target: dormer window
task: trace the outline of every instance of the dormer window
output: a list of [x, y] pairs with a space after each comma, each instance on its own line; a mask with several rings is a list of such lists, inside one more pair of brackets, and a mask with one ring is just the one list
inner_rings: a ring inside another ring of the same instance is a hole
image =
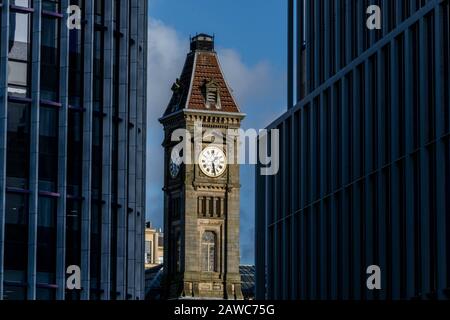
[[216, 88], [210, 88], [208, 92], [207, 93], [207, 103], [211, 105], [215, 105], [217, 102], [218, 95], [217, 90]]
[[206, 83], [204, 92], [205, 94], [205, 103], [207, 108], [212, 108], [221, 109], [220, 97], [220, 93], [218, 84], [213, 80], [211, 81]]

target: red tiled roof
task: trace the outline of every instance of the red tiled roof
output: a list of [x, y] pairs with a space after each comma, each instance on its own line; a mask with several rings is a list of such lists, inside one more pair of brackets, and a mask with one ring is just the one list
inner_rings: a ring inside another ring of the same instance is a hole
[[[178, 82], [179, 88], [175, 90], [165, 113], [165, 117], [179, 110], [184, 109], [211, 111], [217, 111], [235, 113], [239, 113], [240, 111], [225, 80], [220, 67], [217, 55], [214, 51], [195, 51], [188, 54], [185, 63], [183, 70]], [[217, 88], [219, 92], [220, 100], [220, 108], [213, 107], [208, 107], [206, 103], [205, 90], [205, 84], [213, 81], [217, 84]]]

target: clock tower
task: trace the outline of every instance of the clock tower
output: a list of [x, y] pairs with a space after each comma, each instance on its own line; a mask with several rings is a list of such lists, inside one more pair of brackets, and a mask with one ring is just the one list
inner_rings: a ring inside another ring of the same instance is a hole
[[188, 54], [180, 78], [176, 80], [172, 88], [173, 94], [165, 113], [160, 120], [164, 127], [165, 135], [163, 146], [165, 150], [164, 217], [164, 276], [166, 298], [205, 298], [239, 300], [243, 298], [241, 290], [241, 280], [239, 271], [240, 257], [239, 234], [240, 206], [240, 191], [237, 132], [244, 117], [240, 111], [224, 78], [214, 47], [214, 38], [205, 34], [200, 34], [191, 39], [191, 50]]

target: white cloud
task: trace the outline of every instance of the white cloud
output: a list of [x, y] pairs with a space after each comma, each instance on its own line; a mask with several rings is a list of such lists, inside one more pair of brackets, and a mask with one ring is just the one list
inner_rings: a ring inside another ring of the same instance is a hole
[[264, 61], [257, 64], [251, 67], [245, 65], [240, 55], [234, 49], [219, 49], [220, 62], [227, 79], [239, 104], [244, 105], [259, 97], [264, 96], [267, 90], [271, 90], [271, 86], [273, 81], [271, 77], [271, 70], [269, 63]]
[[283, 111], [284, 81], [284, 75], [273, 68], [268, 61], [260, 61], [253, 65], [249, 66], [245, 64], [238, 52], [232, 49], [219, 49], [218, 52], [220, 61], [223, 71], [235, 98], [242, 111], [247, 114], [247, 118], [244, 123], [245, 127], [259, 129], [263, 128], [276, 118]]
[[149, 102], [150, 112], [161, 116], [169, 101], [171, 93], [170, 89], [173, 82], [180, 74], [186, 55], [188, 46], [188, 42], [181, 39], [174, 29], [157, 20], [152, 19], [149, 28], [149, 59], [148, 63], [149, 77]]
[[147, 163], [147, 179], [148, 183], [147, 192], [147, 218], [151, 220], [154, 225], [158, 227], [162, 227], [163, 221], [163, 194], [161, 189], [163, 185], [163, 165], [164, 157], [161, 145], [163, 138], [163, 128], [157, 120], [162, 116], [171, 96], [171, 86], [173, 82], [179, 75], [183, 66], [188, 46], [188, 41], [184, 41], [177, 33], [174, 29], [157, 20], [150, 19], [149, 29], [148, 66], [148, 119], [147, 126], [148, 130]]

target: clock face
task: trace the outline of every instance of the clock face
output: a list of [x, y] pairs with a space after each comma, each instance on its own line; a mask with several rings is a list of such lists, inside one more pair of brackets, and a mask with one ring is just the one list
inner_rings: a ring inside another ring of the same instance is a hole
[[171, 153], [171, 156], [169, 166], [170, 177], [175, 178], [179, 175], [182, 161], [182, 159], [178, 151], [174, 149], [173, 149]]
[[220, 148], [211, 146], [213, 147], [208, 147], [204, 149], [201, 153], [199, 157], [199, 165], [202, 172], [206, 175], [210, 177], [219, 177], [225, 172], [226, 168], [226, 158], [224, 152]]

